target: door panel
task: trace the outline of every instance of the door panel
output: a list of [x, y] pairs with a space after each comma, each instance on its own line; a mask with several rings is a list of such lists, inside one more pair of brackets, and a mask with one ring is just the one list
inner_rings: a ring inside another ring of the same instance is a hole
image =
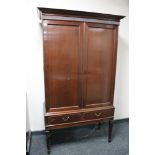
[[80, 55], [81, 49], [81, 31], [80, 26], [81, 28], [80, 22], [76, 22], [50, 21], [47, 26], [46, 42], [45, 47], [45, 63], [46, 61], [45, 68], [46, 72], [45, 76], [46, 90], [47, 97], [48, 110], [57, 109], [57, 108], [62, 109], [64, 108], [66, 110], [70, 108], [78, 108], [81, 104], [81, 82], [80, 78], [81, 72], [81, 53]]
[[113, 57], [115, 50], [115, 43], [114, 39], [115, 29], [112, 27], [108, 26], [108, 28], [103, 25], [95, 24], [88, 24], [86, 27], [86, 46], [87, 52], [85, 60], [86, 70], [86, 80], [85, 101], [85, 105], [86, 107], [97, 106], [97, 105], [102, 106], [105, 104], [110, 104], [111, 100], [111, 92], [113, 76], [113, 69], [112, 71], [113, 65]]

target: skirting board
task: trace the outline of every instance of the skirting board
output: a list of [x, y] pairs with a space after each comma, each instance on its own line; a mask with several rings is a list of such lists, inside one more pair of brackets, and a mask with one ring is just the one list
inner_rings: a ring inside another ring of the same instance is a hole
[[[129, 122], [129, 118], [122, 118], [124, 119], [120, 119], [114, 120], [114, 124], [117, 123]], [[45, 134], [45, 130], [40, 130], [42, 131], [32, 131], [32, 135], [40, 135]], [[78, 127], [73, 127], [76, 128]], [[72, 128], [67, 128], [70, 129]], [[63, 130], [62, 128], [61, 130]]]

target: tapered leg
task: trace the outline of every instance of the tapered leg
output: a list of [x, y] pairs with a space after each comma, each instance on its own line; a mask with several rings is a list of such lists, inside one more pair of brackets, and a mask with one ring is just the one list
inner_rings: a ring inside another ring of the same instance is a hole
[[113, 120], [109, 120], [109, 124], [108, 137], [108, 142], [110, 143], [111, 142], [112, 132], [113, 124]]
[[99, 122], [97, 127], [98, 131], [101, 127], [101, 123]]
[[50, 154], [50, 131], [46, 130], [45, 133], [46, 133], [46, 137], [47, 147], [47, 153]]

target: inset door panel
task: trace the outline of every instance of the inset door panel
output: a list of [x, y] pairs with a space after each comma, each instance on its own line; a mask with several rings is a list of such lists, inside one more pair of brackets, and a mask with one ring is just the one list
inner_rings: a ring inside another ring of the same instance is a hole
[[80, 51], [81, 53], [81, 28], [80, 30], [81, 25], [80, 22], [71, 22], [55, 21], [51, 21], [47, 26], [46, 42], [45, 47], [45, 58], [46, 60], [45, 69], [47, 72], [45, 75], [46, 81], [45, 79], [45, 83], [47, 87], [46, 91], [47, 95], [48, 109], [57, 108], [63, 108], [63, 106], [66, 110], [66, 107], [70, 108], [75, 107], [79, 108], [80, 105], [82, 101], [81, 100], [81, 84], [80, 79], [81, 73], [81, 69], [80, 65], [82, 65]]
[[113, 75], [113, 64], [114, 58], [113, 58], [115, 50], [115, 42], [114, 44], [115, 37], [114, 39], [115, 30], [113, 27], [107, 28], [102, 27], [97, 24], [88, 24], [86, 27], [86, 49], [87, 53], [85, 56], [85, 64], [87, 64], [85, 69], [86, 71], [86, 75], [85, 96], [85, 105], [87, 106], [100, 105], [102, 106], [111, 102], [111, 94]]

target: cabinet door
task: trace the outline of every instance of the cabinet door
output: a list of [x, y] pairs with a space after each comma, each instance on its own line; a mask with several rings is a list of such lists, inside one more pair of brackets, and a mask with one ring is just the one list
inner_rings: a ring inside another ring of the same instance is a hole
[[58, 21], [53, 21], [47, 20], [49, 21], [44, 21], [43, 26], [44, 24], [44, 61], [45, 67], [44, 65], [45, 77], [45, 86], [46, 104], [46, 108], [47, 112], [50, 111], [77, 109], [81, 106], [82, 102], [81, 85], [81, 70], [82, 66], [81, 59], [81, 55], [82, 31], [81, 24], [80, 22]]
[[115, 26], [111, 25], [106, 25], [94, 23], [87, 23], [85, 27], [85, 44], [86, 44], [84, 57], [85, 63], [84, 69], [85, 71], [85, 97], [84, 102], [86, 107], [92, 107], [108, 105], [112, 104], [114, 87], [115, 73], [116, 50], [117, 40], [117, 29]]

